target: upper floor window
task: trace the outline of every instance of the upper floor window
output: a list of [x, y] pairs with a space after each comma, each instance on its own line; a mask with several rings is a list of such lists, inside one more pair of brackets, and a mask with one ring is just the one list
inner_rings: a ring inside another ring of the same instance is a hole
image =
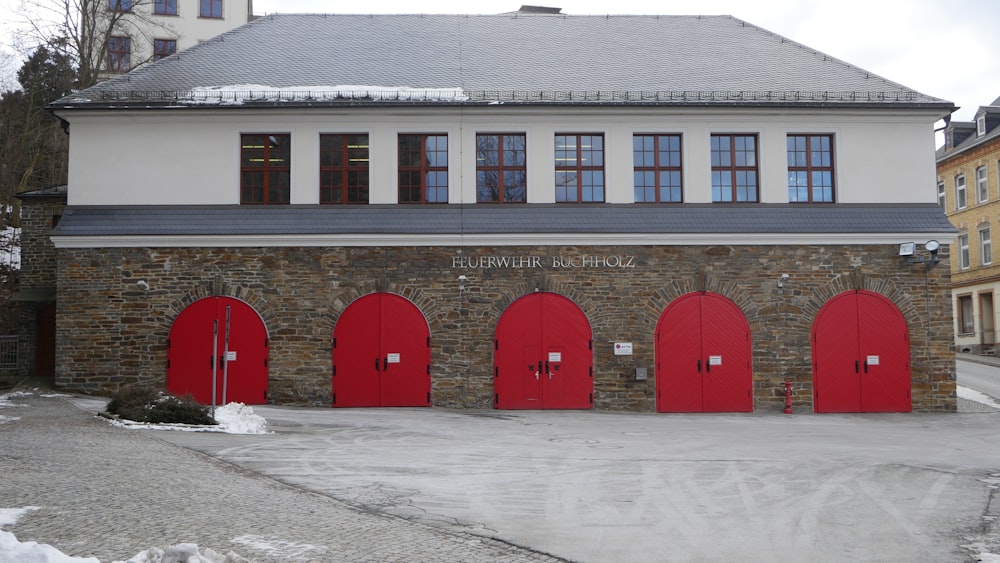
[[712, 134], [711, 139], [711, 154], [713, 202], [758, 202], [758, 177], [756, 148], [757, 135]]
[[604, 137], [600, 134], [556, 134], [555, 139], [555, 182], [557, 202], [604, 202]]
[[290, 134], [242, 134], [241, 139], [241, 204], [288, 204], [290, 200]]
[[834, 199], [834, 185], [832, 135], [787, 135], [788, 191], [789, 202], [833, 203]]
[[398, 183], [399, 203], [448, 203], [448, 137], [443, 134], [400, 134], [398, 138]]
[[176, 40], [170, 39], [154, 39], [153, 44], [153, 60], [155, 61], [170, 56], [176, 52], [177, 43]]
[[977, 189], [977, 202], [981, 203], [987, 201], [989, 197], [988, 179], [986, 166], [982, 166], [977, 168], [975, 172]]
[[963, 209], [967, 207], [966, 187], [965, 176], [963, 175], [959, 175], [955, 177], [956, 209]]
[[112, 11], [126, 12], [130, 12], [132, 9], [132, 0], [109, 0], [108, 9]]
[[681, 135], [633, 135], [634, 202], [668, 202], [677, 203], [682, 202], [682, 186]]
[[960, 269], [968, 269], [970, 266], [969, 241], [969, 236], [966, 234], [958, 236], [958, 243], [959, 251], [958, 256]]
[[943, 181], [939, 181], [937, 185], [938, 204], [943, 208], [945, 207], [945, 201], [946, 203], [945, 194], [945, 184]]
[[992, 254], [991, 231], [991, 227], [984, 227], [979, 230], [980, 242], [980, 261], [983, 266], [992, 264]]
[[154, 0], [154, 14], [161, 15], [177, 15], [177, 0]]
[[205, 18], [223, 18], [222, 9], [222, 0], [200, 0], [200, 7], [199, 16]]
[[320, 139], [320, 204], [355, 203], [369, 203], [369, 143], [367, 134], [321, 134]]
[[986, 134], [986, 115], [979, 115], [976, 120], [977, 132], [977, 136], [982, 136]]
[[112, 36], [108, 38], [108, 51], [107, 55], [108, 61], [107, 67], [109, 72], [118, 73], [123, 73], [130, 70], [131, 56], [131, 39], [126, 36]]
[[476, 134], [476, 167], [477, 203], [522, 203], [526, 201], [526, 136], [522, 134]]

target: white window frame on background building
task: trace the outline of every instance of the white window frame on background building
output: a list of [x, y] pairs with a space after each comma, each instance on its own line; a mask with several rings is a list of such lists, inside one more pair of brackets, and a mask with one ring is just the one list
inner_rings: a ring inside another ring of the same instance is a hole
[[983, 266], [992, 264], [991, 226], [987, 226], [979, 229], [980, 243], [980, 262]]
[[981, 136], [985, 135], [986, 131], [986, 122], [985, 115], [979, 115], [976, 120], [977, 132], [977, 136]]
[[975, 334], [975, 319], [973, 298], [971, 294], [957, 296], [957, 308], [958, 324], [957, 329], [960, 334]]
[[938, 191], [938, 203], [943, 209], [946, 205], [946, 192], [945, 185], [944, 181], [939, 181], [937, 185]]
[[969, 269], [970, 265], [969, 240], [969, 234], [965, 234], [958, 237], [959, 256], [959, 267], [963, 270]]
[[956, 209], [965, 209], [967, 206], [967, 198], [965, 176], [964, 174], [955, 175], [955, 189]]
[[988, 175], [986, 165], [976, 168], [975, 172], [977, 187], [977, 201], [980, 203], [988, 201], [989, 197]]

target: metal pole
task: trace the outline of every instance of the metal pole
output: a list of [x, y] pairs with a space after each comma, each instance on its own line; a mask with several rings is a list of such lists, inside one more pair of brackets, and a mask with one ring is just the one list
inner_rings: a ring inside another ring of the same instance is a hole
[[212, 414], [214, 418], [216, 402], [217, 372], [217, 367], [218, 363], [216, 359], [218, 356], [218, 319], [213, 320], [213, 344], [212, 367]]
[[223, 372], [223, 388], [222, 401], [223, 405], [228, 404], [227, 397], [228, 373], [228, 358], [230, 334], [230, 317], [231, 307], [227, 305], [226, 310], [225, 338]]

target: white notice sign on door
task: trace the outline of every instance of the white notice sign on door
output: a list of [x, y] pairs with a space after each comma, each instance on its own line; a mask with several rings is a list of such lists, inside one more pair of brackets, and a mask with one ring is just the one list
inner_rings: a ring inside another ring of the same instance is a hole
[[872, 365], [879, 365], [880, 361], [880, 356], [876, 355], [870, 355], [868, 356], [867, 357], [867, 365], [871, 366]]
[[387, 363], [393, 364], [397, 364], [400, 363], [400, 353], [390, 353], [388, 354], [387, 355]]
[[551, 362], [561, 362], [561, 352], [549, 352], [548, 355], [548, 361]]
[[709, 365], [722, 365], [722, 356], [720, 355], [718, 356], [709, 356]]
[[237, 352], [235, 351], [227, 351], [226, 354], [226, 358], [225, 358], [227, 362], [232, 362], [237, 360]]

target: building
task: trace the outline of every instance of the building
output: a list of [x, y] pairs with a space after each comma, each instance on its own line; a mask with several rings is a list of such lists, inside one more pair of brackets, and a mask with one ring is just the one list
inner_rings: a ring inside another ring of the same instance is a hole
[[100, 21], [99, 29], [108, 29], [106, 44], [105, 71], [108, 76], [124, 73], [144, 64], [161, 59], [244, 24], [252, 19], [252, 0], [106, 0], [106, 2], [95, 2], [96, 16]]
[[955, 410], [949, 270], [933, 266], [949, 257], [954, 230], [935, 200], [933, 125], [954, 107], [730, 16], [579, 16], [517, 13], [494, 16], [432, 15], [284, 15], [263, 17], [220, 37], [50, 105], [71, 130], [68, 205], [52, 237], [58, 254], [56, 386], [101, 394], [128, 383], [158, 384], [204, 401], [347, 406], [421, 406], [630, 410], [664, 412], [781, 409], [789, 388], [796, 408], [826, 412]]
[[953, 289], [955, 346], [961, 352], [994, 353], [997, 342], [997, 308], [994, 303], [994, 297], [1000, 287], [1000, 264], [993, 261], [992, 236], [1000, 226], [998, 219], [1000, 215], [1000, 97], [989, 105], [980, 107], [973, 122], [950, 121], [945, 130], [945, 144], [937, 151], [937, 176], [939, 201], [946, 209], [947, 216], [959, 231], [951, 261]]

